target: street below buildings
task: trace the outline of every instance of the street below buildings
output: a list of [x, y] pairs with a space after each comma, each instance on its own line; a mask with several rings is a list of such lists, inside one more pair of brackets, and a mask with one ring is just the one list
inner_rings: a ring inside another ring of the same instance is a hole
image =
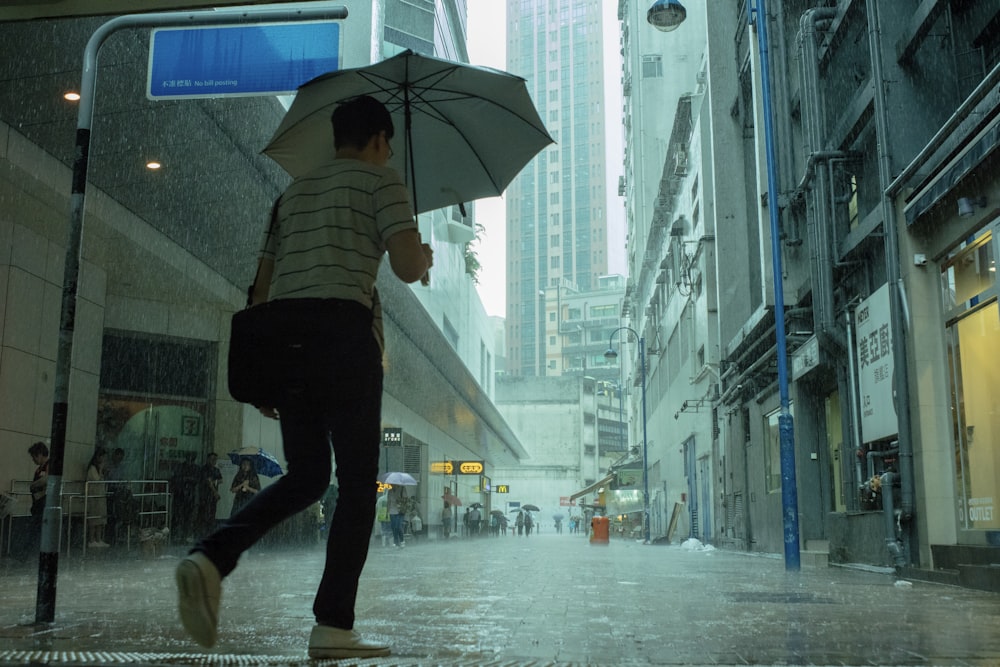
[[[584, 534], [555, 534], [550, 523], [537, 535], [407, 542], [405, 548], [383, 547], [375, 540], [361, 581], [356, 630], [392, 643], [392, 657], [340, 663], [358, 665], [1000, 665], [1000, 595], [919, 582], [900, 582], [885, 572], [839, 567], [808, 568], [788, 574], [780, 558], [701, 548], [645, 545], [615, 538], [607, 545], [591, 545]], [[148, 561], [136, 551], [61, 558], [55, 624], [33, 627], [36, 581], [35, 565], [0, 560], [0, 665], [28, 664], [239, 665], [296, 665], [309, 663], [305, 648], [312, 623], [311, 604], [322, 566], [322, 545], [294, 548], [254, 547], [224, 584], [219, 643], [208, 653], [186, 637], [176, 617], [173, 571], [184, 548], [176, 546]]]

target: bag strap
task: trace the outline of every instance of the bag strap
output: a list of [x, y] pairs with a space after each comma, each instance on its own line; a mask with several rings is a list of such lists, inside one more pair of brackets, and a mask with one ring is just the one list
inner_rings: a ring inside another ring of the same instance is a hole
[[[249, 308], [252, 304], [254, 289], [259, 278], [260, 270], [260, 261], [258, 261], [258, 266], [253, 280], [247, 290], [247, 298], [246, 307]], [[278, 197], [272, 206], [269, 224], [268, 226], [267, 235], [270, 236], [273, 231], [275, 225], [280, 197]]]

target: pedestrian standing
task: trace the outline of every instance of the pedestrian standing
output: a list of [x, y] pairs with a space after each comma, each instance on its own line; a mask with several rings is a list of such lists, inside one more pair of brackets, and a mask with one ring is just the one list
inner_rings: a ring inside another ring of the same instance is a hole
[[468, 513], [468, 526], [470, 535], [477, 536], [480, 534], [481, 522], [481, 512], [479, 508], [474, 505]]
[[388, 500], [388, 508], [390, 524], [394, 547], [401, 548], [405, 547], [404, 530], [404, 523], [406, 515], [406, 496], [405, 487], [401, 486], [394, 486], [389, 489], [387, 496]]
[[86, 520], [88, 535], [88, 541], [87, 546], [93, 548], [105, 548], [110, 546], [104, 538], [105, 529], [107, 524], [107, 508], [106, 485], [101, 483], [104, 479], [104, 470], [106, 455], [106, 450], [102, 447], [97, 447], [87, 467], [86, 480]]
[[26, 560], [31, 554], [39, 552], [39, 545], [42, 529], [43, 518], [46, 502], [49, 459], [49, 451], [44, 442], [38, 441], [29, 446], [28, 453], [36, 467], [29, 488], [32, 500], [30, 511], [30, 519], [27, 530], [18, 544], [14, 555], [19, 560]]
[[253, 462], [247, 456], [240, 459], [240, 466], [234, 478], [230, 489], [234, 496], [230, 517], [234, 517], [262, 490], [259, 478], [253, 466]]
[[121, 526], [130, 522], [129, 515], [132, 495], [125, 480], [125, 467], [124, 463], [125, 453], [124, 448], [118, 447], [113, 450], [109, 461], [106, 466], [104, 476], [107, 481], [107, 518], [106, 539], [111, 546], [117, 546], [117, 535]]
[[172, 508], [173, 527], [172, 531], [173, 539], [180, 543], [191, 543], [197, 527], [196, 523], [197, 519], [199, 484], [201, 472], [199, 467], [196, 463], [197, 453], [193, 451], [184, 451], [181, 461], [176, 464], [170, 480], [170, 490], [173, 495]]
[[213, 452], [206, 455], [206, 460], [200, 471], [200, 482], [198, 498], [198, 509], [197, 536], [199, 537], [209, 534], [215, 527], [218, 502], [220, 498], [220, 488], [222, 480], [222, 474], [217, 465], [218, 456]]
[[318, 501], [328, 488], [332, 469], [330, 447], [335, 455], [339, 495], [327, 543], [325, 568], [313, 606], [316, 623], [310, 635], [308, 653], [311, 658], [363, 658], [389, 655], [389, 645], [364, 639], [354, 631], [356, 596], [375, 518], [381, 429], [383, 323], [375, 283], [381, 259], [388, 252], [391, 271], [408, 284], [423, 278], [433, 262], [430, 247], [422, 243], [405, 186], [397, 172], [385, 166], [392, 154], [393, 123], [385, 106], [367, 95], [340, 104], [332, 114], [335, 154], [330, 161], [292, 182], [277, 203], [264, 243], [252, 303], [284, 299], [315, 299], [315, 307], [335, 316], [339, 325], [329, 333], [330, 371], [292, 400], [260, 408], [264, 416], [279, 417], [288, 472], [260, 493], [241, 512], [198, 543], [176, 569], [180, 614], [184, 627], [203, 647], [216, 644], [221, 582], [235, 567], [240, 554], [281, 521]]
[[441, 515], [441, 523], [442, 537], [447, 540], [450, 536], [452, 524], [452, 512], [451, 505], [445, 500]]

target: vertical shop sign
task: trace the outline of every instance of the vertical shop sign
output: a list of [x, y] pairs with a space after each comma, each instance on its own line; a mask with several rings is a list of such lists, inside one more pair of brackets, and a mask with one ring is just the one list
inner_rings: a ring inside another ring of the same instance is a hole
[[861, 407], [862, 439], [865, 443], [898, 435], [898, 422], [895, 399], [896, 393], [890, 310], [889, 285], [885, 284], [859, 305], [855, 312], [857, 337], [855, 347]]

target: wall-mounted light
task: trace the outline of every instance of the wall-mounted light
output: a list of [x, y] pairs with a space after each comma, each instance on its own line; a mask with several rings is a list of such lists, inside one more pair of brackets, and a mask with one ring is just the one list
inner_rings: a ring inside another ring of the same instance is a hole
[[656, 0], [647, 12], [647, 22], [659, 30], [665, 32], [673, 31], [686, 19], [686, 10], [678, 0]]
[[986, 197], [962, 197], [957, 200], [959, 217], [969, 217], [975, 214], [975, 207], [984, 208], [986, 205]]

